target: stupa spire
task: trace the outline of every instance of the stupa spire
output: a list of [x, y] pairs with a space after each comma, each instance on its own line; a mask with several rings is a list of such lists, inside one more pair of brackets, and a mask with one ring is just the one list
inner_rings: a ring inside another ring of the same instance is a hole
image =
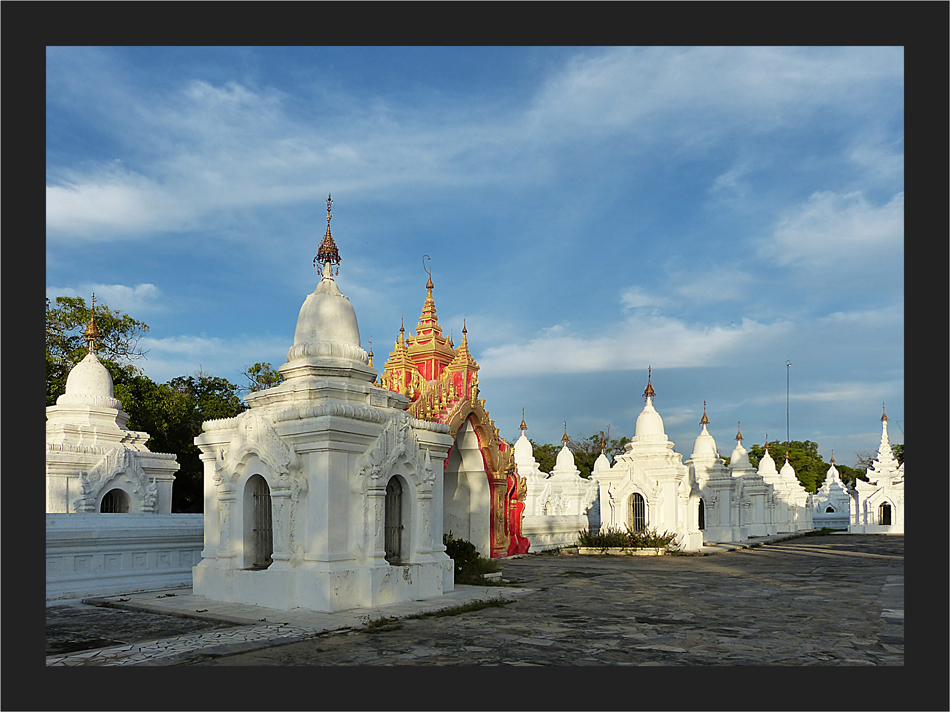
[[522, 433], [526, 431], [527, 427], [525, 421], [525, 410], [523, 407], [523, 417], [520, 425], [520, 429]]
[[709, 421], [706, 412], [706, 402], [704, 399], [704, 409], [702, 418], [700, 422], [701, 425], [705, 427], [709, 424]]
[[569, 438], [567, 434], [567, 426], [565, 421], [564, 426], [564, 434], [562, 438], [562, 442], [564, 447], [566, 447], [569, 441]]
[[652, 386], [651, 379], [651, 373], [652, 367], [648, 366], [648, 383], [644, 392], [643, 395], [645, 399], [649, 398], [651, 399], [655, 397], [655, 392]]
[[738, 424], [738, 430], [737, 434], [736, 439], [737, 442], [741, 442], [743, 440], [741, 432], [741, 421], [739, 421]]
[[96, 299], [93, 292], [92, 297], [91, 318], [84, 331], [84, 337], [87, 343], [88, 352], [96, 354], [97, 350], [97, 345], [100, 338], [100, 333], [95, 323], [95, 311]]
[[314, 266], [322, 265], [322, 276], [325, 280], [333, 278], [331, 265], [336, 265], [336, 273], [338, 276], [341, 259], [336, 245], [331, 233], [330, 227], [332, 199], [328, 193], [327, 203], [327, 228], [322, 242], [319, 247], [317, 255], [314, 259]]

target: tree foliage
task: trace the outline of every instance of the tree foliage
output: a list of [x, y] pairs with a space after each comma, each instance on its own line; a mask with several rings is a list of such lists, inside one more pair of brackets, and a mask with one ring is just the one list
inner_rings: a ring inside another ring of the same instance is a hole
[[283, 382], [284, 378], [278, 371], [273, 368], [271, 363], [267, 362], [259, 362], [248, 367], [244, 370], [243, 374], [247, 380], [247, 385], [243, 390], [246, 392], [256, 392], [276, 386]]

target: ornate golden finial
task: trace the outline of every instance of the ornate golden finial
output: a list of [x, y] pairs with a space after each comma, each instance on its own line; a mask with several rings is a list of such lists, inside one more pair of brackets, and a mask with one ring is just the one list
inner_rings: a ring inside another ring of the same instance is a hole
[[742, 441], [741, 428], [741, 421], [739, 421], [738, 424], [738, 430], [736, 438], [737, 442], [738, 442]]
[[99, 331], [95, 323], [95, 311], [96, 299], [93, 292], [92, 297], [91, 318], [84, 331], [84, 337], [87, 343], [87, 348], [89, 352], [96, 353], [97, 349], [97, 343], [100, 337]]
[[766, 435], [764, 447], [764, 451], [767, 452], [768, 450], [768, 443], [767, 432]]
[[648, 366], [648, 383], [643, 395], [644, 398], [655, 398], [655, 392], [652, 386], [651, 379], [651, 372], [652, 368]]
[[374, 357], [372, 346], [372, 335], [369, 340], [368, 366], [372, 367], [374, 366], [373, 361], [373, 355]]
[[709, 424], [709, 422], [708, 418], [706, 414], [706, 402], [704, 399], [704, 410], [702, 418], [700, 422], [701, 425], [705, 426]]
[[566, 422], [564, 424], [564, 434], [562, 438], [562, 443], [566, 446], [569, 440], [567, 433], [567, 429]]
[[785, 453], [785, 459], [787, 463], [789, 459], [789, 451], [787, 447]]
[[[336, 245], [331, 234], [330, 227], [330, 221], [332, 217], [331, 211], [332, 199], [328, 193], [327, 204], [327, 229], [322, 242], [314, 259], [314, 267], [318, 264], [326, 265], [329, 264], [337, 265], [336, 273], [339, 274], [339, 266], [341, 259]], [[328, 270], [324, 270], [324, 276], [329, 276]]]
[[423, 256], [423, 266], [428, 275], [428, 278], [426, 286], [431, 296], [431, 291], [434, 286], [431, 279], [431, 270], [426, 266], [426, 261], [431, 259], [427, 254]]
[[882, 401], [882, 410], [884, 411], [882, 416], [881, 421], [886, 422], [888, 419], [886, 415], [886, 410], [885, 405]]
[[522, 423], [521, 421], [520, 429], [522, 432], [526, 431], [527, 427], [525, 421], [524, 414], [525, 416], [525, 410], [523, 407], [523, 414]]
[[833, 464], [835, 463], [834, 452], [834, 450], [832, 450], [832, 454], [831, 456], [830, 463]]

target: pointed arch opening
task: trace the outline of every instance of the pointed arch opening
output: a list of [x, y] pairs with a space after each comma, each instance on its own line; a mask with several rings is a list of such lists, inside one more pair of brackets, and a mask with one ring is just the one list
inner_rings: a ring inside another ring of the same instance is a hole
[[248, 478], [245, 488], [244, 505], [244, 545], [245, 567], [249, 569], [258, 570], [266, 569], [272, 564], [273, 546], [272, 503], [269, 485], [263, 476], [256, 474]]

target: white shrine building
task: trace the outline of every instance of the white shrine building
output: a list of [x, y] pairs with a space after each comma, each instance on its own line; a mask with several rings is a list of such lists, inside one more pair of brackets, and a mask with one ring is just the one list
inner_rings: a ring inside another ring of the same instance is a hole
[[655, 393], [648, 373], [648, 383], [644, 393], [645, 407], [637, 418], [634, 437], [625, 446], [624, 452], [616, 457], [613, 466], [606, 467], [598, 461], [592, 474], [599, 484], [600, 528], [622, 529], [626, 527], [634, 531], [653, 529], [661, 534], [668, 532], [676, 535], [675, 542], [682, 551], [698, 551], [704, 542], [699, 526], [699, 493], [692, 480], [689, 467], [682, 462], [682, 456], [673, 450], [674, 445], [666, 436], [662, 419], [652, 404]]
[[824, 482], [813, 497], [814, 504], [813, 523], [816, 528], [823, 528], [847, 530], [850, 524], [851, 504], [851, 491], [840, 478], [840, 474], [835, 466], [835, 459], [832, 451], [830, 463]]
[[113, 381], [108, 370], [98, 359], [96, 345], [99, 335], [95, 322], [95, 300], [93, 296], [93, 314], [84, 334], [88, 345], [88, 354], [68, 373], [64, 394], [59, 396], [54, 406], [47, 407], [46, 436], [46, 513], [139, 513], [168, 514], [171, 510], [172, 487], [179, 465], [174, 454], [150, 452], [145, 444], [150, 437], [148, 433], [129, 430], [126, 426], [130, 416], [122, 410], [121, 402], [114, 397]]
[[856, 480], [852, 495], [850, 532], [866, 534], [874, 533], [893, 534], [904, 534], [904, 465], [898, 463], [892, 452], [887, 433], [887, 420], [886, 409], [882, 416], [882, 434], [877, 456], [866, 471], [867, 481]]
[[448, 425], [416, 419], [406, 412], [408, 397], [373, 385], [377, 374], [361, 347], [355, 309], [337, 286], [332, 271], [341, 261], [330, 231], [330, 203], [328, 198], [327, 230], [315, 261], [322, 267], [322, 279], [300, 308], [294, 340], [280, 371], [285, 380], [277, 386], [244, 397], [250, 408], [235, 418], [207, 421], [196, 440], [204, 465], [204, 547], [201, 561], [194, 569], [194, 592], [210, 599], [274, 607], [328, 611], [377, 606], [440, 595], [454, 588], [453, 564], [442, 542], [444, 460], [453, 442]]
[[578, 532], [590, 528], [589, 514], [597, 498], [598, 488], [595, 480], [583, 478], [576, 466], [573, 453], [568, 447], [567, 426], [562, 441], [562, 447], [557, 456], [555, 466], [551, 473], [542, 472], [533, 455], [533, 448], [525, 433], [527, 429], [523, 414], [520, 430], [521, 435], [514, 445], [514, 457], [519, 476], [524, 477], [527, 482], [522, 532], [529, 541], [531, 550], [538, 551], [576, 544]]

